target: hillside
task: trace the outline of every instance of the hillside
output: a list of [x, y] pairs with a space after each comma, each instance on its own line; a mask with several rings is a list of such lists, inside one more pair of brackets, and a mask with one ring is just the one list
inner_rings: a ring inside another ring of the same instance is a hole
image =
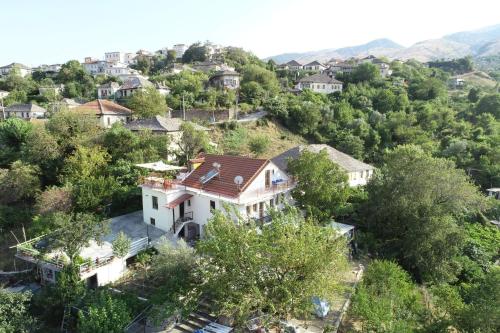
[[387, 54], [388, 57], [402, 59], [415, 59], [424, 62], [435, 59], [452, 58], [460, 58], [471, 54], [471, 50], [469, 46], [464, 44], [444, 39], [433, 39], [419, 42], [407, 48], [391, 54]]
[[334, 48], [298, 53], [286, 53], [266, 58], [265, 60], [272, 59], [279, 63], [283, 63], [294, 59], [302, 63], [309, 62], [313, 60], [323, 61], [327, 61], [333, 58], [337, 58], [344, 59], [352, 57], [361, 57], [371, 54], [378, 56], [385, 56], [392, 59], [416, 59], [420, 61], [426, 61], [440, 59], [450, 59], [463, 57], [469, 55], [475, 58], [496, 55], [500, 54], [500, 24], [476, 30], [459, 32], [441, 37], [418, 42], [406, 48], [386, 38], [373, 40], [365, 44], [340, 48]]
[[475, 86], [477, 86], [487, 88], [491, 88], [496, 87], [497, 83], [494, 79], [484, 72], [480, 71], [475, 71], [473, 72], [467, 73], [459, 75], [456, 77], [466, 81], [468, 85]]
[[353, 57], [364, 56], [372, 54], [375, 55], [380, 56], [392, 53], [398, 50], [404, 49], [404, 47], [388, 39], [377, 39], [364, 44], [336, 49], [327, 49], [302, 53], [285, 53], [267, 58], [264, 60], [272, 59], [278, 63], [284, 63], [292, 60], [296, 60], [303, 64], [316, 60], [323, 62], [325, 62], [333, 58], [338, 59], [343, 59]]

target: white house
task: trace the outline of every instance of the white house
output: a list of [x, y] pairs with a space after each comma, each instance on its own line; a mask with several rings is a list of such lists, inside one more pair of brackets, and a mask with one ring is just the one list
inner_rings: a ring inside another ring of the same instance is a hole
[[[191, 160], [189, 172], [180, 172], [175, 180], [151, 175], [141, 180], [143, 211], [115, 217], [109, 221], [110, 231], [99, 244], [93, 241], [79, 252], [84, 261], [78, 268], [80, 277], [90, 287], [102, 286], [117, 280], [127, 271], [127, 266], [139, 252], [165, 241], [175, 244], [181, 237], [189, 242], [204, 236], [204, 228], [215, 209], [231, 208], [245, 218], [259, 220], [265, 223], [270, 208], [282, 209], [286, 201], [290, 200], [290, 191], [295, 185], [282, 170], [269, 160], [232, 156], [207, 155]], [[59, 273], [68, 262], [67, 256], [61, 251], [46, 254], [40, 261], [40, 254], [47, 245], [46, 239], [42, 236], [17, 245], [16, 257], [39, 267], [42, 274], [42, 282], [51, 283], [56, 281]], [[114, 253], [112, 244], [121, 231], [132, 241], [129, 250], [121, 259]], [[186, 168], [167, 165], [161, 162], [136, 165], [157, 172], [177, 172]]]
[[375, 168], [372, 166], [356, 159], [325, 144], [312, 144], [310, 145], [305, 145], [297, 146], [271, 159], [272, 162], [283, 170], [287, 171], [287, 166], [289, 159], [294, 159], [299, 157], [302, 151], [306, 150], [311, 152], [318, 153], [325, 150], [329, 158], [342, 169], [347, 172], [349, 185], [352, 187], [366, 185], [372, 176]]
[[177, 59], [178, 58], [182, 58], [183, 55], [188, 48], [188, 46], [184, 44], [175, 44], [172, 49], [175, 51]]
[[98, 98], [101, 99], [106, 99], [113, 98], [118, 90], [120, 86], [117, 82], [109, 82], [99, 86], [97, 89]]
[[303, 69], [305, 70], [314, 71], [320, 71], [320, 72], [326, 69], [326, 66], [325, 66], [317, 61], [314, 61], [307, 64], [303, 65]]
[[104, 59], [106, 62], [113, 63], [125, 63], [126, 61], [124, 52], [118, 52], [114, 51], [116, 52], [106, 52], [105, 55]]
[[204, 236], [204, 227], [212, 216], [215, 209], [224, 209], [225, 206], [230, 207], [242, 217], [264, 221], [269, 217], [269, 208], [282, 209], [286, 201], [291, 201], [290, 194], [294, 184], [287, 174], [270, 160], [226, 155], [207, 155], [190, 161], [190, 171], [173, 180], [160, 177], [145, 177], [142, 182], [143, 218], [144, 223], [152, 225], [166, 232], [173, 238], [183, 238], [188, 242]]
[[109, 62], [105, 64], [104, 73], [111, 76], [120, 77], [138, 74], [139, 72], [129, 67], [128, 64], [120, 62]]
[[95, 115], [99, 120], [100, 127], [107, 128], [111, 127], [114, 123], [118, 122], [127, 123], [131, 118], [132, 114], [131, 110], [123, 106], [113, 102], [109, 100], [102, 99], [98, 99], [84, 104], [75, 108], [71, 109], [72, 112], [78, 112], [84, 114], [91, 115]]
[[18, 70], [20, 75], [24, 77], [32, 73], [32, 69], [29, 67], [25, 65], [18, 63], [11, 63], [11, 64], [4, 66], [0, 67], [0, 76], [8, 75], [14, 68]]
[[343, 86], [342, 82], [335, 79], [336, 78], [331, 77], [325, 73], [320, 73], [308, 76], [307, 76], [299, 80], [295, 88], [300, 90], [309, 89], [315, 92], [328, 94], [333, 92], [342, 91]]
[[295, 60], [292, 60], [288, 62], [282, 65], [281, 64], [281, 68], [290, 70], [295, 71], [302, 70], [303, 68], [302, 64], [301, 64]]
[[105, 73], [105, 70], [107, 63], [106, 61], [98, 60], [94, 59], [90, 57], [86, 57], [83, 64], [82, 65], [87, 73], [88, 73], [92, 75], [101, 74]]
[[47, 110], [37, 105], [32, 103], [26, 104], [15, 104], [5, 107], [5, 118], [15, 118], [13, 117], [21, 118], [27, 120], [34, 118], [41, 118], [45, 117]]
[[329, 68], [328, 67], [325, 71], [325, 73], [331, 77], [335, 77], [338, 73], [343, 74], [348, 74], [352, 73], [357, 66], [356, 64], [352, 64], [347, 62], [340, 62], [332, 64]]
[[130, 97], [136, 90], [140, 89], [144, 89], [148, 87], [154, 87], [153, 83], [147, 80], [143, 77], [138, 75], [139, 76], [135, 76], [131, 77], [124, 82], [117, 91], [115, 95], [119, 98], [123, 98]]
[[219, 71], [215, 73], [210, 77], [209, 81], [212, 86], [217, 87], [223, 89], [238, 89], [240, 85], [240, 74], [235, 71], [223, 70], [225, 71]]

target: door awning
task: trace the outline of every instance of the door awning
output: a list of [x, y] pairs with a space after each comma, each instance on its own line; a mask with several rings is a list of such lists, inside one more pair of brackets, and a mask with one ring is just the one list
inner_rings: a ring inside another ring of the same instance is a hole
[[175, 199], [166, 205], [165, 207], [172, 209], [179, 205], [181, 203], [189, 199], [194, 195], [191, 194], [184, 194], [179, 197]]

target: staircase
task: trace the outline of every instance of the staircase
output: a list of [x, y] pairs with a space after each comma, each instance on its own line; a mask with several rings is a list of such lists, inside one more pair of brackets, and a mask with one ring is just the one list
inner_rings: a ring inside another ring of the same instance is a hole
[[175, 231], [174, 235], [177, 236], [182, 229], [182, 228], [185, 224], [193, 221], [193, 216], [192, 212], [188, 212], [184, 217], [179, 218], [174, 222], [174, 226], [173, 230], [175, 230]]
[[197, 310], [193, 312], [186, 318], [185, 318], [173, 328], [170, 332], [175, 333], [190, 333], [202, 328], [213, 322], [217, 319], [211, 312], [209, 304], [205, 302], [200, 302]]

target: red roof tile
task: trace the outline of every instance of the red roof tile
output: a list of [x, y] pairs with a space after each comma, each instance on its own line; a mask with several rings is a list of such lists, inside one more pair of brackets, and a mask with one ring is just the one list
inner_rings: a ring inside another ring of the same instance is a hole
[[171, 209], [174, 208], [181, 203], [191, 198], [194, 195], [188, 194], [184, 194], [179, 197], [175, 199], [166, 205], [164, 206]]
[[[225, 196], [234, 197], [238, 197], [240, 193], [246, 189], [246, 188], [259, 173], [268, 163], [269, 161], [265, 159], [258, 159], [238, 156], [222, 155], [215, 155], [207, 154], [205, 157], [205, 162], [195, 170], [183, 181], [183, 185]], [[200, 181], [200, 177], [206, 175], [210, 170], [214, 169], [213, 164], [216, 163], [220, 164], [219, 175], [203, 185]], [[237, 175], [243, 177], [243, 182], [239, 187], [235, 184], [234, 179]]]
[[78, 112], [95, 112], [96, 115], [101, 116], [105, 114], [129, 115], [133, 112], [131, 110], [123, 106], [108, 100], [100, 99], [96, 99], [98, 100], [91, 101], [71, 110]]

